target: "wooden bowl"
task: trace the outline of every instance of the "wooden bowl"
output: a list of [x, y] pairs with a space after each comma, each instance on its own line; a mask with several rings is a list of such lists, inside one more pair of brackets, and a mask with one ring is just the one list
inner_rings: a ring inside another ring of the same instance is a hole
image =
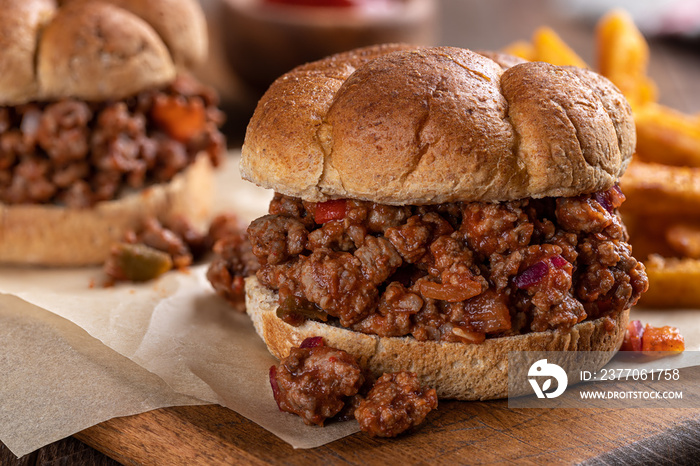
[[262, 93], [278, 77], [298, 65], [336, 53], [367, 45], [395, 42], [402, 42], [420, 45], [434, 45], [436, 28], [436, 0], [365, 0], [352, 7], [320, 7], [271, 2], [267, 0], [222, 0], [220, 23], [226, 58], [236, 74], [253, 89]]

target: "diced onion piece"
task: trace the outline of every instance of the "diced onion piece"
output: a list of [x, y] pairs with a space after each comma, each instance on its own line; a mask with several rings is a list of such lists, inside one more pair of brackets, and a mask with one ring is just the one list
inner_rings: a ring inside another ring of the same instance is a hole
[[485, 334], [482, 332], [477, 332], [467, 331], [459, 327], [454, 327], [451, 332], [457, 337], [468, 343], [479, 344], [485, 342]]
[[323, 339], [323, 337], [319, 336], [315, 336], [317, 337], [309, 337], [303, 340], [299, 347], [302, 348], [309, 348], [320, 347], [325, 345]]
[[516, 286], [521, 289], [526, 289], [539, 283], [546, 275], [549, 269], [547, 263], [543, 261], [539, 261], [526, 269], [521, 273], [517, 275], [514, 282]]
[[451, 302], [457, 302], [464, 301], [478, 295], [482, 292], [482, 287], [480, 283], [472, 280], [464, 281], [458, 285], [442, 284], [423, 279], [419, 284], [419, 292], [425, 297], [442, 301]]
[[622, 345], [620, 349], [622, 351], [637, 351], [637, 352], [642, 350], [642, 338], [644, 333], [644, 329], [642, 323], [638, 320], [633, 320], [629, 322], [624, 338]]

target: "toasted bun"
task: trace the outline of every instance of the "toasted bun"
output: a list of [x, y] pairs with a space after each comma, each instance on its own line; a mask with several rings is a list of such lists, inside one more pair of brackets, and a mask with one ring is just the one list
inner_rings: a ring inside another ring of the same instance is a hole
[[125, 0], [72, 0], [60, 2], [61, 6], [50, 0], [7, 0], [0, 11], [0, 65], [3, 71], [0, 81], [0, 105], [14, 105], [32, 101], [73, 97], [93, 101], [123, 98], [148, 88], [166, 84], [175, 77], [178, 66], [186, 67], [203, 60], [206, 54], [207, 38], [203, 14], [196, 0], [151, 0], [147, 1]]
[[79, 266], [103, 263], [109, 254], [112, 244], [123, 239], [126, 232], [131, 229], [139, 229], [148, 217], [163, 219], [181, 215], [196, 224], [204, 222], [208, 217], [212, 199], [213, 169], [208, 156], [202, 155], [194, 163], [167, 183], [155, 185], [112, 201], [101, 202], [89, 209], [68, 208], [52, 205], [0, 205], [0, 263], [58, 266]]
[[[298, 327], [288, 325], [275, 315], [278, 305], [277, 294], [259, 283], [255, 276], [246, 278], [246, 310], [253, 322], [255, 328], [273, 355], [280, 359], [288, 355], [291, 347], [298, 346], [306, 337], [319, 336], [323, 337], [327, 345], [344, 350], [358, 358], [360, 365], [367, 368], [377, 376], [383, 373], [405, 370], [415, 372], [423, 384], [436, 389], [438, 396], [442, 398], [465, 400], [482, 400], [504, 398], [508, 396], [508, 353], [512, 351], [589, 351], [610, 352], [610, 357], [621, 346], [629, 316], [629, 310], [624, 310], [613, 316], [615, 327], [612, 331], [606, 331], [603, 319], [579, 323], [568, 331], [554, 331], [536, 332], [518, 336], [487, 339], [483, 344], [470, 344], [416, 340], [410, 337], [382, 337], [361, 333], [311, 320]], [[601, 367], [608, 361], [600, 360]]]
[[249, 124], [242, 150], [241, 172], [244, 178], [275, 191], [312, 201], [349, 197], [386, 204], [425, 204], [464, 201], [504, 201], [529, 197], [570, 196], [609, 188], [618, 180], [629, 162], [636, 141], [631, 109], [622, 95], [609, 81], [587, 70], [535, 62], [519, 63], [502, 55], [492, 55], [498, 62], [469, 50], [447, 47], [423, 48], [400, 45], [384, 45], [356, 50], [298, 67], [278, 79], [262, 97]]

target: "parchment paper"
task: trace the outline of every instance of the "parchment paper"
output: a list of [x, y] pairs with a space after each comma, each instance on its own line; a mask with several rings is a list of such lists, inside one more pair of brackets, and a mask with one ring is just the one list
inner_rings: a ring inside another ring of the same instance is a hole
[[[0, 267], [0, 439], [15, 455], [22, 456], [43, 446], [113, 417], [135, 414], [166, 406], [217, 403], [232, 409], [262, 426], [297, 448], [309, 448], [322, 445], [357, 431], [356, 422], [336, 423], [323, 428], [305, 426], [299, 418], [279, 412], [273, 399], [267, 377], [268, 369], [275, 361], [256, 334], [247, 316], [235, 312], [221, 299], [215, 296], [205, 277], [206, 265], [199, 265], [186, 272], [171, 272], [157, 280], [143, 285], [125, 284], [110, 288], [99, 287], [103, 277], [99, 268], [58, 270]], [[271, 194], [239, 179], [237, 154], [232, 154], [217, 179], [217, 211], [235, 211], [246, 223], [266, 212]], [[677, 311], [633, 310], [632, 317], [652, 324], [678, 326], [685, 337], [687, 350], [700, 350], [700, 310]]]
[[[205, 277], [207, 265], [199, 265], [186, 272], [171, 272], [155, 281], [140, 285], [124, 284], [109, 288], [100, 286], [104, 279], [99, 268], [75, 269], [0, 268], [0, 439], [16, 456], [22, 456], [47, 444], [114, 417], [135, 414], [166, 406], [218, 403], [244, 415], [297, 448], [316, 447], [357, 431], [355, 422], [338, 423], [322, 428], [306, 427], [298, 417], [280, 413], [272, 397], [267, 376], [269, 367], [276, 362], [256, 334], [247, 316], [233, 311], [226, 302], [216, 296]], [[217, 211], [235, 211], [245, 223], [265, 213], [272, 194], [239, 179], [237, 153], [232, 155], [217, 176]]]

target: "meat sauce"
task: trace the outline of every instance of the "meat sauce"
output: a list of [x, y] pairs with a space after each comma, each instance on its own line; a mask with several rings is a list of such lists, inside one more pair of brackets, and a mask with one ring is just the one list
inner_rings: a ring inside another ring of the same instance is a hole
[[365, 380], [362, 370], [354, 357], [342, 350], [326, 346], [321, 337], [312, 337], [303, 341], [299, 347], [292, 348], [288, 356], [280, 361], [279, 365], [270, 367], [270, 381], [275, 399], [280, 410], [298, 415], [309, 425], [323, 425], [326, 419], [334, 417], [343, 409], [350, 398], [358, 394]]
[[435, 389], [422, 387], [416, 374], [404, 371], [384, 374], [376, 381], [360, 367], [355, 357], [343, 350], [327, 346], [321, 337], [306, 338], [298, 347], [291, 348], [289, 355], [270, 368], [269, 375], [273, 395], [280, 410], [300, 416], [307, 425], [323, 425], [329, 419], [357, 418], [361, 430], [372, 436], [394, 437], [422, 423], [430, 411], [437, 409], [438, 401]]
[[73, 99], [64, 99], [52, 102], [34, 102], [12, 107], [0, 107], [0, 202], [7, 204], [55, 204], [78, 208], [89, 207], [100, 201], [116, 199], [126, 188], [140, 188], [149, 184], [166, 182], [192, 163], [200, 152], [206, 152], [214, 165], [218, 165], [225, 149], [225, 138], [218, 128], [223, 122], [223, 114], [217, 109], [218, 99], [214, 91], [183, 75], [164, 89], [144, 91], [124, 100], [96, 103]]
[[372, 387], [367, 396], [360, 401], [354, 413], [362, 431], [372, 436], [387, 437], [394, 437], [422, 423], [429, 412], [437, 408], [438, 400], [435, 389], [428, 389], [421, 387], [417, 375], [410, 372], [403, 371], [401, 372], [383, 374]]
[[497, 203], [454, 203], [420, 206], [392, 206], [347, 199], [314, 204], [276, 193], [267, 215], [256, 220], [248, 228], [251, 250], [259, 263], [258, 280], [279, 293], [282, 319], [296, 325], [313, 315], [322, 320], [333, 319], [343, 326], [361, 332], [383, 336], [412, 336], [419, 340], [435, 340], [479, 343], [488, 338], [552, 329], [566, 329], [584, 320], [605, 317], [635, 304], [648, 285], [643, 265], [633, 258], [626, 231], [616, 211], [625, 198], [618, 187], [606, 191], [568, 198], [529, 199]]
[[216, 254], [207, 270], [207, 276], [216, 291], [229, 301], [235, 309], [244, 312], [244, 277], [254, 274], [258, 267], [257, 259], [252, 255], [245, 231], [236, 215], [223, 213], [215, 217], [209, 225], [208, 231], [204, 232], [196, 228], [184, 217], [173, 217], [162, 222], [153, 217], [146, 219], [141, 229], [127, 231], [122, 241], [113, 246], [103, 268], [105, 273], [109, 279], [106, 285], [112, 285], [118, 281], [144, 281], [153, 279], [173, 268], [185, 270], [195, 262], [203, 259], [212, 249]]

